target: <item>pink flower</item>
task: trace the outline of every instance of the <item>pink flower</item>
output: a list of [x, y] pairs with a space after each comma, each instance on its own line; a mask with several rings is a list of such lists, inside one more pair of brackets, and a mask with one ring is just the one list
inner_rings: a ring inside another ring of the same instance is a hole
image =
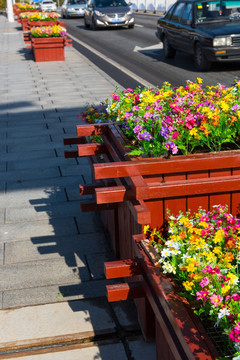
[[240, 301], [240, 296], [238, 294], [235, 293], [232, 295], [232, 299], [235, 301]]
[[209, 283], [209, 279], [206, 277], [205, 277], [201, 280], [200, 284], [201, 288], [202, 288], [208, 285]]
[[203, 300], [204, 302], [205, 303], [207, 299], [209, 293], [207, 292], [209, 291], [200, 291], [196, 293], [197, 297], [197, 300]]
[[215, 306], [217, 307], [223, 300], [223, 296], [222, 298], [218, 293], [218, 295], [214, 294], [210, 297], [210, 302]]

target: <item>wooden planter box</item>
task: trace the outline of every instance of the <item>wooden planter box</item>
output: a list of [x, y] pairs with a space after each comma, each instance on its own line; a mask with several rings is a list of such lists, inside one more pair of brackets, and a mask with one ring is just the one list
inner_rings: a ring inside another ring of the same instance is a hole
[[[65, 145], [77, 144], [77, 149], [65, 152], [65, 158], [88, 156], [92, 171], [92, 184], [80, 185], [80, 194], [85, 195], [93, 194], [92, 200], [81, 203], [81, 211], [99, 211], [104, 225], [110, 236], [111, 244], [116, 256], [123, 260], [110, 277], [128, 277], [134, 274], [134, 284], [122, 284], [122, 288], [108, 289], [109, 301], [122, 300], [126, 298], [134, 298], [137, 306], [139, 319], [145, 339], [155, 335], [157, 347], [157, 360], [179, 360], [185, 359], [212, 360], [217, 358], [216, 351], [209, 340], [202, 325], [193, 315], [187, 302], [177, 295], [168, 279], [159, 276], [158, 269], [153, 266], [141, 244], [143, 237], [143, 226], [148, 224], [153, 227], [161, 226], [164, 231], [167, 209], [176, 215], [180, 211], [197, 211], [200, 205], [207, 210], [211, 209], [213, 205], [219, 204], [228, 205], [230, 211], [234, 216], [240, 213], [240, 150], [217, 153], [200, 154], [185, 156], [176, 156], [168, 159], [162, 158], [141, 159], [137, 158], [130, 158], [126, 151], [126, 140], [116, 124], [77, 125], [77, 137], [64, 140]], [[103, 143], [89, 143], [89, 136], [100, 135]], [[141, 270], [140, 275], [130, 260], [137, 258], [141, 263]], [[126, 272], [118, 270], [123, 266], [126, 270], [126, 264], [130, 261], [130, 267]]]
[[57, 20], [55, 21], [28, 21], [27, 24], [28, 28], [26, 28], [30, 30], [33, 27], [50, 26], [57, 25], [65, 26], [66, 24], [67, 23], [63, 22]]
[[66, 40], [65, 37], [42, 38], [35, 38], [31, 37], [31, 42], [33, 50], [34, 58], [36, 62], [53, 61], [64, 61], [65, 59], [64, 48]]
[[22, 26], [22, 31], [27, 31], [28, 29], [28, 19], [23, 18], [22, 20], [20, 17]]
[[[109, 233], [112, 247], [116, 255], [123, 259], [134, 256], [130, 240], [133, 234], [140, 234], [144, 225], [148, 224], [153, 227], [160, 226], [164, 227], [167, 209], [176, 214], [180, 211], [197, 211], [200, 205], [207, 210], [211, 209], [214, 204], [227, 204], [231, 213], [236, 216], [240, 211], [240, 150], [211, 153], [172, 157], [168, 159], [160, 158], [140, 159], [132, 158], [127, 154], [125, 146], [126, 140], [118, 126], [114, 124], [100, 124], [98, 125], [77, 125], [77, 132], [78, 138], [70, 139], [65, 139], [65, 144], [78, 144], [77, 151], [65, 152], [65, 157], [88, 156], [92, 169], [93, 183], [81, 187], [81, 195], [93, 193], [93, 200], [81, 205], [82, 211], [100, 210], [102, 219], [106, 229]], [[87, 143], [89, 135], [101, 135], [103, 143], [99, 144], [93, 143]]]
[[161, 274], [158, 268], [154, 266], [151, 260], [154, 261], [155, 255], [152, 247], [148, 245], [148, 241], [144, 239], [144, 235], [138, 235], [132, 237], [132, 242], [134, 254], [134, 260], [130, 259], [105, 263], [105, 273], [107, 279], [126, 278], [128, 282], [106, 286], [108, 298], [109, 302], [118, 301], [122, 301], [128, 299], [134, 299], [138, 309], [138, 318], [145, 337], [154, 336], [156, 344], [156, 360], [214, 360], [218, 358], [219, 354], [210, 339], [202, 324], [193, 312], [187, 300], [178, 295], [178, 290], [174, 283], [167, 277]]

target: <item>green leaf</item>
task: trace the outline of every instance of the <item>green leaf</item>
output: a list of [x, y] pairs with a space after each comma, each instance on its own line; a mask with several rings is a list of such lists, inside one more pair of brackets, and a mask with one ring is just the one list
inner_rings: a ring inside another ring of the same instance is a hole
[[129, 155], [138, 156], [139, 156], [144, 153], [143, 151], [139, 149], [134, 149], [136, 150], [132, 150], [129, 154]]

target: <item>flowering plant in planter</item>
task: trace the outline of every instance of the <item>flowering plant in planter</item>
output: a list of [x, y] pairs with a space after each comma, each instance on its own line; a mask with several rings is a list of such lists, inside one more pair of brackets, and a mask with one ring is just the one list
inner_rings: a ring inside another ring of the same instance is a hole
[[111, 95], [111, 99], [102, 112], [96, 114], [95, 118], [91, 115], [91, 111], [87, 110], [81, 114], [83, 120], [89, 120], [97, 122], [104, 122], [106, 118], [121, 124], [123, 131], [131, 141], [132, 145], [130, 154], [147, 156], [147, 157], [164, 155], [187, 154], [197, 152], [211, 152], [240, 147], [240, 81], [236, 80], [233, 86], [228, 88], [222, 85], [202, 87], [202, 80], [198, 78], [196, 82], [187, 81], [186, 87], [172, 88], [170, 84], [166, 83], [160, 88], [151, 89], [147, 88], [128, 89], [123, 91], [118, 89]]
[[35, 21], [56, 21], [58, 19], [60, 15], [58, 13], [54, 12], [37, 12], [33, 13], [28, 13], [28, 21], [32, 22]]
[[36, 38], [45, 38], [58, 37], [62, 37], [66, 36], [66, 28], [63, 27], [59, 25], [55, 25], [51, 26], [47, 26], [37, 27], [33, 27], [30, 32], [33, 37]]
[[28, 19], [29, 17], [32, 13], [30, 12], [22, 12], [24, 13], [20, 13], [20, 18], [23, 19]]
[[23, 4], [19, 3], [16, 4], [20, 10], [25, 10], [23, 11], [28, 10], [35, 10], [37, 7], [35, 5], [31, 5], [27, 3]]
[[229, 213], [226, 206], [218, 205], [213, 207], [213, 210], [207, 212], [200, 208], [198, 212], [191, 215], [189, 212], [185, 214], [181, 213], [176, 217], [168, 213], [168, 235], [163, 237], [158, 228], [152, 229], [148, 226], [144, 226], [144, 232], [146, 237], [154, 247], [159, 255], [159, 259], [156, 265], [161, 267], [163, 273], [172, 275], [175, 281], [183, 286], [183, 295], [191, 301], [196, 300], [200, 303], [196, 312], [199, 316], [206, 317], [216, 324], [215, 326], [221, 328], [231, 345], [235, 348], [237, 359], [240, 359], [240, 308], [239, 271], [240, 259], [239, 255], [240, 243], [240, 220]]

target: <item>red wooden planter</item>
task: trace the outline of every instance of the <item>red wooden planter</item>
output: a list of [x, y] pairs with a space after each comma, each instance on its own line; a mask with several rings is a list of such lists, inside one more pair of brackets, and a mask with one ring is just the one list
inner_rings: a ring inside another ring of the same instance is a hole
[[64, 49], [65, 43], [65, 39], [64, 37], [44, 38], [34, 38], [32, 37], [31, 39], [34, 57], [36, 62], [53, 61], [63, 61], [65, 60]]
[[[160, 273], [159, 269], [153, 265], [146, 253], [143, 235], [137, 235], [132, 238], [134, 253], [134, 260], [124, 260], [105, 263], [105, 271], [107, 279], [127, 277], [128, 282], [106, 286], [108, 298], [109, 302], [130, 299], [135, 299], [138, 309], [139, 319], [146, 336], [146, 330], [148, 330], [147, 336], [150, 332], [155, 336], [156, 348], [156, 360], [212, 360], [217, 359], [219, 355], [201, 323], [195, 315], [186, 299], [179, 296], [175, 284], [168, 278]], [[147, 316], [143, 315], [147, 312]]]
[[21, 19], [22, 29], [23, 31], [27, 31], [28, 29], [28, 19], [23, 18]]
[[[167, 209], [176, 214], [180, 210], [184, 212], [189, 210], [197, 211], [200, 206], [209, 211], [214, 204], [227, 204], [231, 213], [236, 216], [240, 211], [240, 150], [215, 153], [210, 153], [185, 156], [177, 156], [169, 158], [131, 159], [125, 149], [126, 140], [117, 125], [109, 124], [98, 125], [77, 125], [77, 134], [79, 138], [65, 140], [65, 144], [73, 143], [78, 144], [77, 151], [64, 153], [66, 157], [89, 156], [93, 174], [93, 184], [81, 187], [81, 194], [92, 193], [94, 197], [93, 201], [82, 204], [82, 211], [102, 210], [101, 215], [106, 228], [110, 235], [114, 252], [122, 258], [127, 258], [133, 256], [130, 239], [132, 235], [141, 233], [143, 225], [149, 224], [153, 227], [164, 225]], [[103, 144], [82, 144], [87, 136], [100, 134], [103, 140]]]
[[57, 25], [65, 26], [66, 24], [65, 22], [57, 21], [59, 20], [54, 21], [50, 20], [52, 21], [28, 21], [28, 29], [30, 29], [33, 27], [50, 26]]
[[[117, 297], [123, 293], [123, 297], [141, 297], [136, 300], [139, 319], [144, 334], [146, 338], [155, 334], [158, 352], [157, 360], [167, 360], [194, 359], [205, 360], [216, 359], [206, 337], [202, 326], [188, 314], [189, 306], [181, 299], [171, 292], [166, 291], [169, 285], [165, 278], [158, 276], [157, 271], [150, 263], [139, 242], [142, 238], [143, 226], [148, 224], [154, 227], [161, 225], [164, 229], [167, 209], [176, 214], [180, 211], [197, 211], [200, 206], [209, 211], [216, 204], [227, 204], [231, 213], [236, 216], [240, 211], [240, 150], [225, 152], [172, 157], [168, 159], [160, 158], [142, 159], [130, 158], [126, 151], [126, 140], [116, 124], [91, 124], [77, 126], [77, 138], [64, 139], [65, 145], [77, 144], [77, 150], [64, 152], [66, 157], [88, 156], [92, 169], [93, 184], [80, 185], [80, 194], [93, 194], [93, 200], [81, 204], [82, 211], [92, 211], [99, 210], [106, 229], [110, 236], [112, 248], [120, 259], [133, 259], [137, 257], [143, 261], [142, 274], [139, 279], [144, 284], [145, 298], [142, 297], [141, 286], [137, 284], [128, 288], [124, 284], [118, 295], [110, 294], [116, 300], [125, 299]], [[103, 143], [89, 143], [89, 136], [100, 135]], [[203, 335], [206, 339], [202, 345], [201, 340]], [[114, 277], [130, 275], [124, 273]], [[139, 234], [131, 241], [133, 234]], [[156, 328], [152, 325], [156, 321]]]

